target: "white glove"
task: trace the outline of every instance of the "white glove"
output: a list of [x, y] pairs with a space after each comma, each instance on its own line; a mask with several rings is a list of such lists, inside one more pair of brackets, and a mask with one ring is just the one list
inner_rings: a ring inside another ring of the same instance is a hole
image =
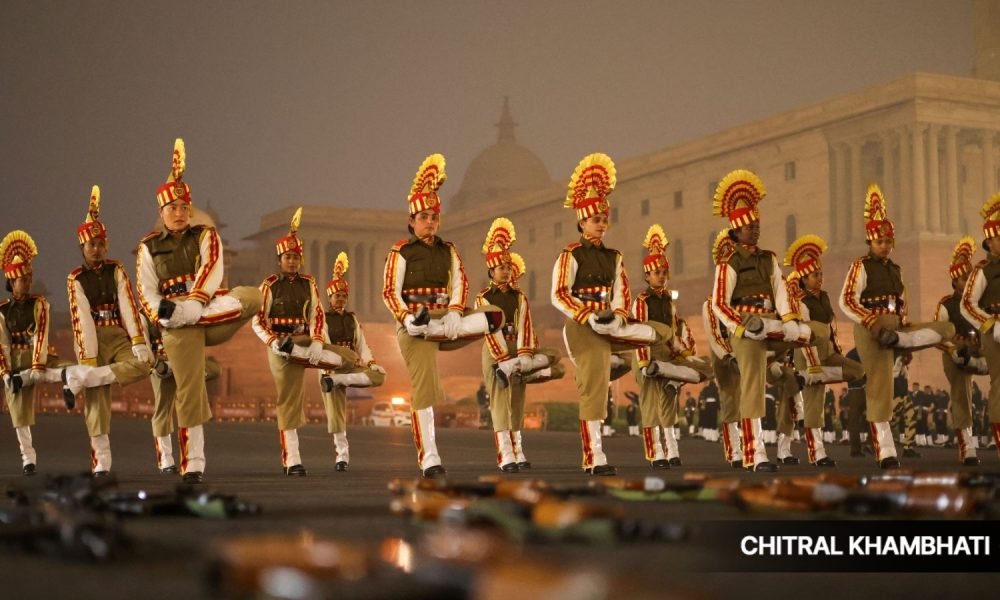
[[518, 367], [520, 372], [525, 374], [530, 372], [533, 366], [532, 355], [528, 354], [523, 354], [518, 357], [518, 361], [519, 363]]
[[315, 365], [319, 363], [323, 349], [323, 343], [317, 340], [313, 340], [307, 350], [306, 356], [309, 363]]
[[790, 320], [782, 323], [783, 338], [785, 342], [796, 342], [799, 338], [799, 331], [798, 322], [794, 320]]
[[13, 395], [11, 374], [7, 373], [2, 376], [3, 383], [5, 395], [5, 397], [9, 399]]
[[383, 375], [387, 374], [386, 373], [386, 370], [381, 366], [377, 364], [372, 364], [370, 367], [371, 370], [378, 372]]
[[177, 328], [195, 324], [200, 319], [203, 307], [200, 303], [194, 300], [183, 300], [176, 303], [174, 311], [169, 319], [160, 323], [165, 327], [170, 328]]
[[614, 319], [608, 323], [599, 323], [597, 320], [597, 313], [592, 313], [588, 318], [589, 324], [594, 332], [600, 335], [610, 335], [621, 327], [621, 316], [616, 314]]
[[458, 337], [461, 324], [462, 315], [455, 311], [448, 311], [441, 320], [445, 335], [449, 340], [453, 340]]
[[[27, 371], [26, 371], [28, 375], [26, 379], [33, 385], [45, 383], [45, 369], [32, 369]], [[22, 372], [22, 377], [24, 377], [24, 372]]]
[[414, 314], [409, 314], [404, 317], [403, 324], [406, 329], [408, 334], [416, 337], [420, 337], [426, 334], [427, 329], [427, 325], [415, 325], [413, 322], [415, 318]]
[[271, 342], [270, 347], [271, 351], [276, 355], [283, 358], [287, 359], [290, 357], [289, 353], [284, 352], [279, 349], [281, 344], [282, 340], [278, 339]]
[[152, 354], [148, 347], [144, 344], [136, 344], [132, 346], [132, 352], [136, 359], [147, 364], [152, 364], [153, 360]]

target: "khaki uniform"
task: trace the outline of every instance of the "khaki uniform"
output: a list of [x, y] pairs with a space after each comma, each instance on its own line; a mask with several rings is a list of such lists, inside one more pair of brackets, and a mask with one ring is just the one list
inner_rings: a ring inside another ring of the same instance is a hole
[[[325, 343], [333, 346], [345, 348], [357, 354], [359, 364], [336, 371], [338, 373], [348, 374], [361, 373], [367, 377], [372, 387], [383, 385], [386, 375], [381, 371], [373, 368], [375, 361], [356, 316], [352, 311], [327, 311], [325, 315]], [[334, 434], [346, 432], [346, 402], [347, 398], [346, 387], [336, 385], [331, 393], [323, 393], [324, 405], [327, 417], [328, 433]]]
[[[961, 430], [972, 427], [972, 374], [961, 369], [954, 361], [948, 352], [942, 352], [942, 366], [950, 385], [952, 428]], [[967, 346], [971, 357], [975, 358], [981, 356], [978, 331], [961, 313], [961, 292], [956, 292], [941, 299], [938, 304], [934, 319], [936, 321], [950, 321], [957, 331], [953, 341], [957, 349]]]
[[[41, 296], [32, 295], [19, 302], [9, 298], [0, 303], [0, 312], [4, 319], [9, 348], [6, 353], [9, 358], [7, 370], [0, 374], [14, 374], [27, 369], [37, 370], [59, 366], [63, 362], [48, 355], [48, 329], [50, 309], [47, 300]], [[18, 393], [6, 395], [6, 401], [14, 429], [35, 425], [35, 385], [26, 385]]]
[[989, 255], [987, 259], [980, 262], [975, 266], [963, 293], [960, 308], [961, 315], [979, 331], [981, 355], [986, 358], [990, 379], [990, 388], [988, 396], [988, 414], [994, 438], [1000, 453], [1000, 345], [995, 338], [996, 315], [1000, 313], [1000, 257]]

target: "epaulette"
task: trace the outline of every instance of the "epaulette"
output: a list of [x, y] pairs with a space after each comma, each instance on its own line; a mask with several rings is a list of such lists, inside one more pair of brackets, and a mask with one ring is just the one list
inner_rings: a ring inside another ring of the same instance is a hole
[[392, 247], [390, 251], [394, 251], [398, 252], [409, 243], [410, 239], [403, 239], [396, 242]]
[[582, 242], [573, 242], [569, 244], [564, 248], [564, 251], [568, 251], [570, 252], [573, 250], [582, 246]]
[[5, 306], [11, 302], [13, 300], [10, 298], [8, 298], [1, 301], [0, 302], [0, 308], [4, 307]]
[[83, 267], [81, 266], [75, 269], [68, 274], [67, 280], [72, 281], [76, 279], [83, 271]]
[[269, 276], [263, 281], [263, 284], [270, 286], [280, 278], [278, 274], [273, 274]]
[[975, 267], [981, 269], [985, 267], [988, 263], [988, 259], [983, 259], [976, 263]]
[[125, 266], [121, 262], [115, 259], [105, 259], [104, 262], [113, 265], [121, 267]]
[[299, 278], [300, 277], [309, 281], [315, 283], [315, 277], [309, 274], [299, 274]]
[[162, 234], [162, 231], [157, 230], [153, 230], [145, 235], [140, 242], [140, 244], [144, 243], [158, 237]]
[[953, 297], [953, 294], [948, 294], [944, 296], [939, 300], [938, 304], [942, 304]]
[[493, 286], [488, 286], [484, 288], [478, 293], [478, 296], [482, 296], [486, 294], [492, 287]]

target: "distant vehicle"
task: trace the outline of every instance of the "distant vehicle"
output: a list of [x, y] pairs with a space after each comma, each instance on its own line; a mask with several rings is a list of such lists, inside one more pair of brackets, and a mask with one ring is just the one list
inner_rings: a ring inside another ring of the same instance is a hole
[[401, 427], [409, 427], [411, 424], [411, 417], [407, 406], [395, 406], [388, 402], [379, 402], [374, 405], [368, 418], [368, 424], [379, 427], [388, 427], [392, 426]]

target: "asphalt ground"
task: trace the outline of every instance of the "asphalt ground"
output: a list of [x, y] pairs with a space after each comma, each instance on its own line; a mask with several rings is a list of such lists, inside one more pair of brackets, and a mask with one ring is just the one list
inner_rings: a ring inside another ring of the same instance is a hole
[[[213, 423], [206, 426], [206, 488], [261, 505], [261, 514], [223, 520], [160, 516], [127, 519], [122, 526], [135, 545], [122, 559], [105, 562], [82, 562], [34, 554], [0, 544], [0, 598], [201, 598], [215, 595], [205, 580], [216, 542], [236, 536], [276, 533], [292, 535], [308, 530], [318, 538], [339, 539], [373, 555], [384, 539], [401, 536], [412, 539], [423, 530], [411, 521], [391, 512], [387, 484], [394, 479], [419, 477], [409, 428], [356, 427], [350, 430], [351, 464], [348, 473], [335, 472], [330, 437], [323, 426], [310, 425], [300, 430], [301, 454], [310, 476], [290, 479], [281, 473], [278, 437], [273, 423]], [[579, 581], [588, 592], [574, 597], [671, 597], [714, 598], [766, 594], [772, 598], [897, 596], [904, 592], [914, 597], [992, 594], [1000, 579], [994, 574], [909, 573], [904, 576], [872, 573], [713, 573], [717, 549], [700, 542], [694, 533], [682, 541], [627, 541], [609, 545], [560, 543], [516, 545], [512, 580], [518, 580], [517, 564], [541, 566], [547, 572], [585, 574]], [[0, 481], [6, 486], [39, 485], [46, 474], [82, 472], [89, 468], [89, 449], [84, 425], [80, 417], [43, 415], [33, 429], [40, 476], [23, 478], [12, 430], [4, 435], [5, 460], [0, 461]], [[605, 450], [621, 477], [637, 479], [655, 474], [675, 483], [693, 471], [754, 481], [768, 476], [733, 469], [724, 463], [720, 445], [693, 438], [680, 440], [683, 467], [653, 473], [643, 458], [641, 439], [619, 435], [605, 440]], [[112, 429], [113, 469], [121, 491], [171, 491], [179, 478], [157, 473], [148, 421], [117, 418]], [[814, 514], [745, 511], [716, 502], [619, 502], [628, 519], [643, 523], [674, 524], [756, 519], [812, 519]], [[524, 449], [533, 466], [530, 473], [506, 477], [542, 479], [554, 484], [584, 484], [591, 479], [579, 470], [580, 445], [576, 433], [528, 432], [524, 434]], [[491, 432], [465, 429], [438, 429], [438, 446], [451, 481], [473, 482], [481, 475], [497, 473]], [[903, 461], [903, 467], [927, 471], [960, 471], [955, 448], [925, 448], [921, 458]], [[827, 446], [839, 472], [860, 476], [879, 472], [872, 457], [851, 458], [846, 445]], [[792, 450], [804, 464], [782, 468], [779, 474], [804, 474], [818, 471], [805, 464], [805, 445], [795, 442]], [[984, 471], [1000, 471], [996, 450], [980, 450]], [[413, 594], [394, 588], [380, 595], [406, 597]]]

